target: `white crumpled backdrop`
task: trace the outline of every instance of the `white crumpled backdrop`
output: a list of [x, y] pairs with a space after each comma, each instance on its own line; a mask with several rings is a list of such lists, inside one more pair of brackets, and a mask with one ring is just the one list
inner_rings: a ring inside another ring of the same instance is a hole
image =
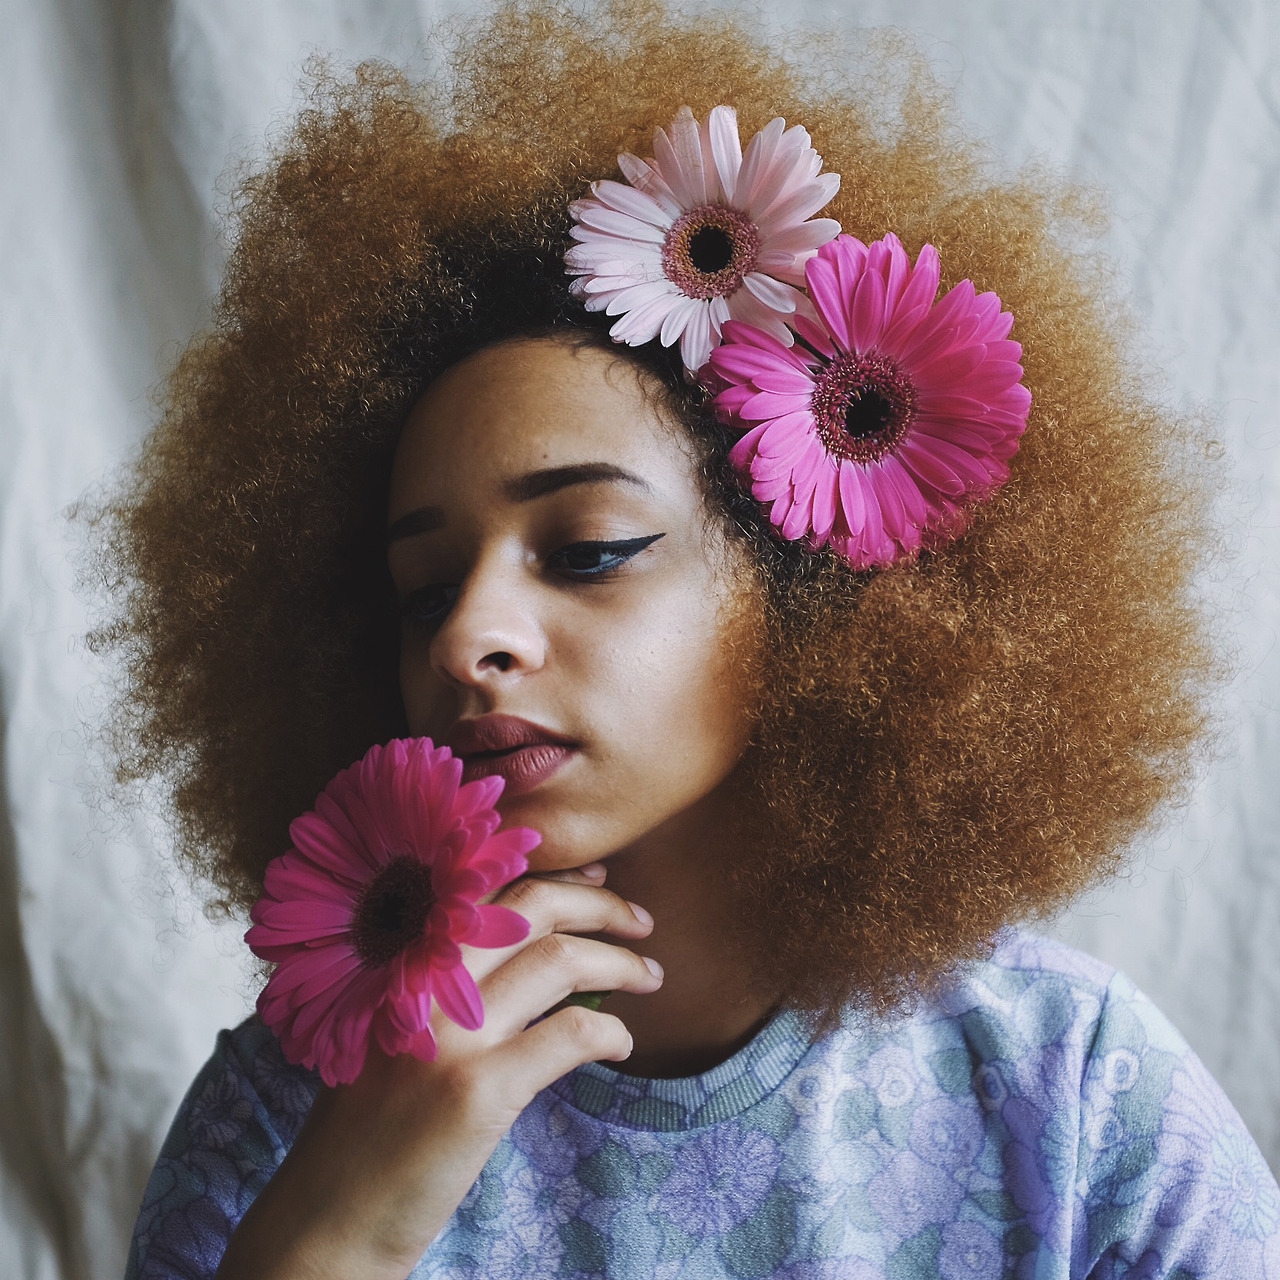
[[[84, 726], [100, 705], [99, 673], [81, 645], [87, 605], [73, 594], [72, 542], [63, 509], [130, 455], [150, 422], [153, 384], [206, 313], [221, 258], [213, 215], [220, 173], [288, 114], [303, 59], [316, 48], [349, 60], [380, 54], [421, 68], [431, 60], [426, 34], [435, 18], [470, 6], [377, 0], [0, 0], [0, 138], [0, 707], [3, 715], [0, 898], [0, 1277], [118, 1277], [142, 1186], [178, 1100], [220, 1028], [240, 1020], [254, 996], [242, 969], [238, 927], [211, 928], [165, 868], [163, 837], [142, 819], [129, 827], [94, 805], [95, 765]], [[1093, 897], [1058, 925], [1062, 936], [1126, 969], [1167, 1011], [1225, 1086], [1274, 1166], [1280, 1169], [1280, 705], [1280, 494], [1280, 359], [1280, 7], [1271, 0], [880, 0], [835, 5], [765, 5], [777, 24], [842, 14], [861, 23], [895, 23], [917, 33], [974, 127], [1014, 163], [1038, 159], [1110, 191], [1116, 220], [1109, 248], [1147, 326], [1149, 354], [1175, 402], [1216, 414], [1234, 486], [1221, 505], [1236, 555], [1211, 588], [1240, 644], [1239, 675], [1228, 694], [1226, 758], [1205, 772], [1190, 812], [1137, 852], [1131, 878]]]

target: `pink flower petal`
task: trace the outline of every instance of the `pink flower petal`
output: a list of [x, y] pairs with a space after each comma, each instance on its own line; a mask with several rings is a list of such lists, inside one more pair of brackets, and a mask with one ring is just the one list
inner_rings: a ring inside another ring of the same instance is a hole
[[879, 461], [883, 477], [895, 490], [905, 515], [907, 526], [915, 531], [923, 528], [929, 519], [929, 508], [920, 489], [907, 470], [895, 455], [889, 454]]
[[838, 505], [840, 479], [838, 463], [833, 460], [822, 467], [814, 487], [812, 530], [814, 539], [819, 545], [825, 544], [829, 537], [835, 522]]
[[865, 525], [867, 517], [867, 500], [862, 481], [862, 470], [858, 464], [846, 459], [841, 461], [839, 468], [839, 486], [840, 510], [847, 528], [851, 534], [859, 534]]
[[805, 412], [810, 408], [811, 393], [807, 390], [782, 393], [770, 391], [758, 391], [746, 401], [740, 410], [740, 416], [746, 421], [754, 421]]
[[885, 309], [885, 282], [877, 272], [867, 270], [858, 283], [851, 314], [850, 331], [854, 353], [866, 354], [874, 350], [883, 329]]
[[277, 902], [261, 899], [260, 923], [268, 928], [282, 932], [302, 933], [311, 936], [318, 936], [345, 931], [350, 928], [352, 919], [351, 905], [314, 899], [306, 899]]
[[466, 941], [471, 945], [486, 948], [504, 948], [525, 940], [529, 935], [531, 925], [527, 919], [511, 909], [491, 904], [485, 904], [477, 908], [479, 922]]
[[728, 458], [731, 467], [740, 472], [748, 468], [755, 453], [756, 445], [769, 424], [763, 423], [753, 428], [737, 441], [730, 450]]
[[[317, 847], [320, 857], [358, 875], [357, 885], [380, 873], [389, 860], [408, 855], [429, 868], [437, 895], [422, 936], [387, 959], [362, 955], [368, 920], [352, 931], [358, 908], [350, 879], [334, 880], [335, 871], [296, 849], [271, 862], [264, 878], [268, 890], [253, 907], [246, 940], [255, 953], [278, 966], [259, 997], [258, 1006], [290, 1062], [316, 1067], [329, 1083], [349, 1082], [360, 1072], [370, 1043], [379, 1043], [388, 1053], [435, 1045], [423, 1037], [434, 994], [445, 1014], [472, 1028], [484, 1019], [479, 993], [464, 964], [461, 941], [480, 946], [511, 946], [527, 936], [529, 924], [516, 913], [478, 900], [527, 869], [527, 853], [541, 838], [528, 827], [498, 831], [500, 819], [491, 806], [502, 790], [501, 778], [460, 785], [461, 762], [426, 738], [375, 745], [358, 764], [339, 773], [317, 799], [315, 810], [293, 824], [301, 843]], [[378, 842], [378, 850], [348, 844], [357, 838]]]
[[461, 1027], [474, 1031], [483, 1025], [484, 1017], [482, 1000], [472, 977], [463, 966], [441, 968], [435, 976], [435, 995], [442, 1011]]
[[899, 457], [912, 472], [941, 493], [953, 497], [961, 496], [966, 490], [965, 480], [951, 468], [937, 452], [930, 449], [931, 440], [927, 437], [913, 438], [903, 441], [899, 447]]
[[[846, 303], [841, 293], [839, 271], [835, 261], [826, 251], [830, 246], [825, 246], [806, 264], [806, 278], [809, 294], [817, 310], [822, 323], [840, 350], [847, 352], [853, 349], [848, 327]], [[830, 244], [839, 244], [841, 237]]]

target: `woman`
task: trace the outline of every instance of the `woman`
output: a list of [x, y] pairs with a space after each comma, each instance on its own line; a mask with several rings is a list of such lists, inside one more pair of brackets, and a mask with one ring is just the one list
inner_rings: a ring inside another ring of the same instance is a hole
[[[241, 909], [263, 896], [267, 867], [325, 780], [379, 742], [424, 736], [454, 748], [468, 777], [502, 776], [501, 817], [541, 834], [525, 874], [492, 898], [528, 923], [524, 939], [464, 952], [486, 1012], [478, 1031], [432, 1013], [430, 1061], [361, 1044], [353, 1082], [324, 1086], [259, 1018], [223, 1035], [177, 1117], [142, 1206], [130, 1276], [1259, 1275], [1280, 1265], [1280, 1196], [1238, 1117], [1173, 1029], [1119, 974], [1007, 925], [1048, 912], [1106, 869], [1187, 775], [1213, 661], [1189, 588], [1206, 534], [1185, 429], [1136, 390], [1094, 266], [1066, 250], [1073, 196], [1034, 179], [997, 184], [947, 123], [937, 91], [909, 61], [887, 59], [865, 83], [900, 92], [893, 124], [830, 63], [789, 66], [726, 20], [683, 25], [650, 6], [614, 7], [591, 23], [531, 5], [505, 8], [458, 45], [451, 98], [366, 67], [349, 83], [327, 79], [270, 166], [249, 182], [215, 329], [186, 353], [134, 484], [108, 512], [111, 554], [131, 587], [112, 641], [131, 654], [134, 702], [120, 710], [125, 773], [167, 776], [187, 862]], [[396, 912], [348, 930], [365, 972], [390, 962], [403, 944]], [[897, 304], [944, 348], [914, 362], [886, 357]], [[858, 348], [857, 283], [877, 273], [883, 350]], [[778, 424], [797, 395], [809, 408], [794, 459], [768, 440]], [[919, 457], [939, 396], [954, 435]], [[673, 205], [646, 231], [639, 197]], [[590, 990], [610, 993], [597, 1011], [563, 1000]], [[902, 463], [916, 488], [876, 480]]]

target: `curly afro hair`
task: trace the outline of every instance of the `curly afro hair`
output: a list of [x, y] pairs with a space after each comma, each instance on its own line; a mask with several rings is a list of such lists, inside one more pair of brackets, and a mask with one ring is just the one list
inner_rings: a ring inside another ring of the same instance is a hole
[[265, 864], [288, 845], [287, 826], [338, 768], [406, 728], [397, 685], [398, 628], [384, 550], [386, 484], [399, 427], [428, 382], [467, 353], [510, 337], [561, 332], [608, 345], [600, 321], [569, 299], [563, 267], [571, 201], [688, 104], [701, 117], [719, 102], [735, 105], [746, 137], [776, 115], [804, 123], [842, 189], [826, 212], [867, 242], [894, 230], [914, 256], [926, 241], [940, 249], [944, 289], [966, 276], [1012, 309], [1034, 405], [1010, 479], [951, 546], [871, 575], [779, 543], [725, 474], [726, 441], [669, 350], [617, 348], [648, 371], [702, 450], [710, 505], [754, 552], [764, 587], [766, 634], [756, 734], [743, 765], [754, 831], [730, 870], [744, 954], [794, 1009], [826, 1024], [848, 1002], [883, 1011], [983, 949], [1006, 922], [1043, 916], [1116, 864], [1127, 844], [1188, 781], [1216, 661], [1193, 585], [1209, 543], [1203, 453], [1192, 425], [1160, 407], [1136, 369], [1124, 310], [1088, 241], [1100, 222], [1089, 199], [1038, 171], [1005, 178], [952, 124], [950, 102], [914, 53], [887, 36], [826, 34], [783, 52], [735, 16], [676, 17], [658, 3], [614, 3], [586, 9], [514, 0], [451, 36], [451, 79], [423, 85], [380, 63], [343, 73], [312, 67], [305, 110], [235, 198], [233, 248], [210, 329], [190, 343], [167, 383], [162, 415], [124, 484], [92, 513], [96, 555], [120, 607], [90, 640], [121, 655], [127, 676], [111, 725], [122, 782], [157, 777], [168, 790], [180, 855], [221, 910], [244, 910], [260, 892]]

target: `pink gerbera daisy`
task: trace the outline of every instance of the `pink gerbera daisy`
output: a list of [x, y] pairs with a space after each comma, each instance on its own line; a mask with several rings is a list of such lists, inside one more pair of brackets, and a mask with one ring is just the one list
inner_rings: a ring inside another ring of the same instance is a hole
[[318, 1069], [326, 1084], [349, 1083], [360, 1074], [371, 1039], [389, 1054], [408, 1052], [427, 1062], [435, 1058], [436, 1044], [428, 1022], [433, 997], [447, 1017], [470, 1030], [483, 1025], [483, 1003], [458, 946], [506, 947], [528, 936], [528, 920], [507, 908], [477, 902], [527, 870], [527, 853], [541, 841], [537, 832], [525, 827], [498, 832], [500, 819], [493, 807], [504, 780], [487, 777], [461, 785], [462, 761], [421, 737], [372, 747], [361, 761], [339, 773], [318, 797], [315, 808], [290, 824], [291, 849], [266, 867], [264, 893], [253, 908], [246, 940], [256, 955], [278, 964], [258, 999], [258, 1010], [291, 1062]]
[[567, 272], [578, 277], [570, 288], [588, 309], [622, 317], [609, 330], [615, 340], [637, 346], [658, 337], [665, 347], [680, 341], [683, 362], [690, 371], [700, 370], [719, 341], [723, 324], [731, 318], [754, 324], [787, 345], [792, 341], [786, 322], [808, 306], [801, 289], [805, 262], [841, 229], [835, 220], [812, 218], [838, 191], [839, 175], [821, 173], [821, 161], [806, 130], [776, 117], [741, 150], [735, 110], [718, 105], [701, 126], [688, 107], [681, 108], [669, 132], [655, 130], [653, 160], [623, 153], [617, 160], [627, 183], [608, 180], [592, 182], [590, 196], [570, 204], [576, 243], [565, 256]]
[[820, 324], [798, 317], [794, 323], [801, 342], [788, 347], [757, 327], [730, 322], [709, 364], [717, 410], [746, 432], [729, 456], [784, 538], [804, 540], [815, 549], [829, 544], [857, 569], [881, 566], [962, 531], [972, 506], [1005, 482], [1028, 417], [1031, 396], [1022, 382], [1021, 345], [1007, 338], [1014, 319], [993, 292], [980, 294], [964, 279], [935, 304], [940, 270], [937, 250], [924, 245], [914, 266], [892, 233], [869, 246], [846, 234], [822, 247], [806, 267], [807, 284]]

